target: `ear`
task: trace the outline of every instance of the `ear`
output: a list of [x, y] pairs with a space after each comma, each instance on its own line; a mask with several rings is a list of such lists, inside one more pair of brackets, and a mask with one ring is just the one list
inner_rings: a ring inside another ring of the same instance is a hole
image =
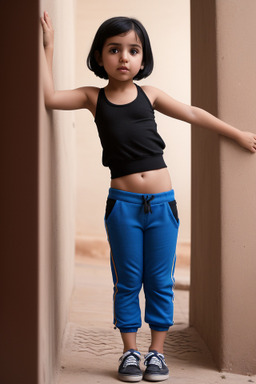
[[143, 70], [144, 68], [144, 64], [143, 62], [140, 69]]
[[102, 58], [100, 53], [97, 49], [94, 54], [95, 59], [97, 62], [99, 66], [103, 66]]

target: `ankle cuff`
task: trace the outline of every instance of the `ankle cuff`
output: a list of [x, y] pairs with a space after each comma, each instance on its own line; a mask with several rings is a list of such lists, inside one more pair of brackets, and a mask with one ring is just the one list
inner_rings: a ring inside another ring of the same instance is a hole
[[150, 329], [157, 331], [168, 331], [169, 330], [169, 326], [165, 327], [156, 326], [154, 325], [150, 325]]
[[120, 332], [123, 333], [136, 333], [138, 329], [139, 328], [119, 328]]

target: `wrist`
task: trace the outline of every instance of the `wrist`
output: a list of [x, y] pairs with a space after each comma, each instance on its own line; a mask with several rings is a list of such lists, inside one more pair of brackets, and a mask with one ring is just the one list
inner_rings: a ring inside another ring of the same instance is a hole
[[54, 48], [54, 44], [52, 43], [53, 44], [48, 44], [44, 46], [45, 51], [52, 52], [53, 52]]
[[241, 139], [242, 137], [242, 133], [243, 134], [241, 130], [237, 129], [236, 128], [234, 135], [234, 141], [235, 139], [238, 143]]

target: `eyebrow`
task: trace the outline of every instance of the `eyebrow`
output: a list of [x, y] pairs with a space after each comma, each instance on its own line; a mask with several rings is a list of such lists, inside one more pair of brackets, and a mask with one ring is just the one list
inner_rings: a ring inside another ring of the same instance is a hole
[[[120, 46], [123, 44], [111, 42], [106, 45], [108, 46]], [[134, 47], [142, 48], [143, 47], [139, 44], [129, 44], [129, 46]]]

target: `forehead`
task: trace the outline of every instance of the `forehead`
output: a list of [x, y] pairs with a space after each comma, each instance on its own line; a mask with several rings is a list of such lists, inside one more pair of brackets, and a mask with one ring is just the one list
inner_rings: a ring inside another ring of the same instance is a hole
[[138, 46], [139, 45], [142, 49], [142, 44], [138, 36], [134, 30], [130, 30], [130, 31], [117, 35], [107, 38], [104, 44], [104, 46], [108, 46], [112, 44], [129, 45], [134, 45]]

